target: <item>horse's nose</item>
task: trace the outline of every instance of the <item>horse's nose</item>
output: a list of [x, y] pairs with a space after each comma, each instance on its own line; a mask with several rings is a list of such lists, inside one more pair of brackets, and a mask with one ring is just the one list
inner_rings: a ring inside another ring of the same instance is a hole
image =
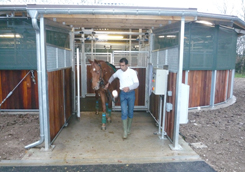
[[92, 89], [97, 90], [100, 88], [97, 86]]

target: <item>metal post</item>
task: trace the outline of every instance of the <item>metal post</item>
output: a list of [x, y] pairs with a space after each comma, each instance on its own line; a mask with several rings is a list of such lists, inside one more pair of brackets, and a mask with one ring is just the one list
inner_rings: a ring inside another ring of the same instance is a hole
[[27, 149], [33, 147], [34, 147], [43, 143], [44, 139], [44, 124], [43, 113], [42, 90], [42, 79], [41, 64], [40, 47], [40, 30], [37, 23], [38, 12], [36, 11], [32, 11], [32, 10], [28, 12], [32, 18], [32, 23], [35, 30], [36, 36], [36, 42], [37, 60], [37, 67], [38, 91], [39, 110], [39, 114], [40, 132], [40, 140], [24, 147]]
[[79, 55], [79, 48], [77, 48], [77, 117], [81, 118], [80, 117], [80, 74], [79, 70], [80, 72], [79, 67], [80, 69], [80, 65], [79, 62], [80, 64]]
[[41, 15], [40, 18], [40, 47], [41, 59], [42, 83], [42, 97], [43, 105], [44, 123], [45, 142], [45, 150], [49, 150], [50, 148], [50, 133], [49, 114], [49, 109], [48, 94], [47, 75], [47, 69], [46, 50], [46, 40], [45, 27], [45, 23], [43, 15]]
[[180, 107], [179, 107], [181, 99], [180, 98], [182, 78], [183, 63], [184, 45], [184, 36], [185, 22], [185, 18], [186, 17], [182, 16], [181, 21], [180, 42], [179, 61], [179, 67], [177, 75], [176, 90], [176, 96], [175, 107], [174, 130], [173, 141], [173, 145], [170, 145], [170, 148], [173, 150], [179, 150], [183, 148], [178, 144], [179, 136], [179, 117], [181, 112], [180, 111]]
[[189, 70], [186, 70], [185, 73], [185, 84], [189, 85], [188, 84], [188, 76]]
[[[162, 117], [161, 119], [162, 115], [162, 98], [160, 94], [159, 99], [160, 97], [159, 106], [159, 110], [158, 115], [159, 113], [158, 120], [158, 125], [159, 131], [158, 129], [158, 134], [161, 135], [161, 123]], [[162, 130], [164, 130], [163, 128]]]
[[70, 45], [71, 53], [70, 58], [71, 56], [72, 72], [71, 76], [72, 78], [72, 113], [75, 113], [76, 109], [76, 104], [75, 106], [76, 100], [76, 94], [75, 89], [76, 91], [75, 76], [75, 56], [74, 49], [75, 45], [74, 40], [75, 42], [74, 37], [74, 28], [72, 28], [72, 31], [70, 33]]
[[234, 83], [235, 69], [232, 70], [231, 84], [231, 86], [230, 90], [231, 88], [230, 93], [230, 98], [232, 98], [233, 94]]
[[166, 110], [166, 106], [167, 92], [168, 78], [168, 74], [167, 74], [166, 78], [167, 77], [165, 85], [166, 83], [165, 89], [166, 87], [166, 89], [164, 97], [164, 103], [163, 114], [163, 118], [162, 131], [162, 135], [161, 139], [164, 139], [165, 134], [166, 136], [165, 128], [165, 124]]
[[[86, 63], [85, 48], [85, 41], [84, 36], [86, 35], [82, 34], [82, 38], [81, 51], [82, 51], [81, 54], [81, 81], [82, 89], [81, 87], [82, 91], [81, 94], [83, 95], [81, 95], [84, 99], [87, 93], [87, 74]], [[93, 51], [91, 54], [93, 58]], [[93, 48], [91, 46], [91, 52]]]

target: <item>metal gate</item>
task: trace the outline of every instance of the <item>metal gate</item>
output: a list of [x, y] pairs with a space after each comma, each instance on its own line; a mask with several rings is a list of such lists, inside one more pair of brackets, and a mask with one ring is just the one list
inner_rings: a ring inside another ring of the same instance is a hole
[[[87, 82], [89, 82], [89, 79], [87, 78], [87, 74], [89, 71], [87, 70], [90, 65], [88, 59], [92, 60], [96, 59], [97, 60], [102, 60], [107, 61], [114, 65], [115, 65], [116, 68], [120, 68], [119, 65], [119, 60], [124, 57], [128, 59], [130, 68], [132, 68], [137, 71], [141, 71], [139, 72], [141, 73], [138, 72], [138, 77], [139, 75], [144, 78], [142, 79], [139, 78], [139, 80], [144, 80], [144, 84], [140, 82], [140, 85], [144, 87], [144, 94], [143, 96], [141, 91], [140, 96], [144, 97], [144, 102], [139, 105], [135, 104], [135, 110], [147, 110], [148, 108], [149, 98], [146, 93], [147, 93], [148, 85], [148, 76], [147, 65], [149, 62], [149, 51], [114, 51], [111, 53], [87, 53], [86, 52], [84, 56], [80, 56], [82, 57], [82, 62], [86, 62], [83, 64], [81, 64], [81, 68], [84, 68], [86, 71], [83, 70], [84, 72], [81, 77], [83, 82], [82, 83], [82, 92], [81, 90], [82, 97], [90, 96], [94, 96], [96, 94], [92, 93], [89, 93], [89, 88], [87, 88]], [[121, 110], [121, 106], [117, 105], [116, 106], [114, 102], [113, 105], [112, 109], [115, 110]]]

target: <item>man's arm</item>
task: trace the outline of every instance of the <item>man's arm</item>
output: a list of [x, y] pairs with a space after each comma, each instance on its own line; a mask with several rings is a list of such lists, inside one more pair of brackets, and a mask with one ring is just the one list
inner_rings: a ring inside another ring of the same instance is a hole
[[113, 74], [109, 79], [107, 85], [106, 83], [105, 88], [106, 90], [109, 86], [110, 83], [111, 85], [111, 83], [115, 78]]

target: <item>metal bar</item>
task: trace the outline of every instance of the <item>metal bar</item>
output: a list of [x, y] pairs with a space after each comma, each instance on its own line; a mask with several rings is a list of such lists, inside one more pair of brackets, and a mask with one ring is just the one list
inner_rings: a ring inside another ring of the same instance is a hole
[[189, 85], [188, 84], [188, 78], [189, 70], [186, 70], [185, 73], [185, 84]]
[[[37, 11], [28, 11], [32, 19], [32, 23], [34, 30], [35, 28], [36, 38], [36, 43], [37, 61], [37, 67], [38, 91], [39, 110], [39, 118], [40, 132], [40, 139], [37, 141], [33, 143], [26, 146], [24, 147], [27, 149], [33, 147], [34, 147], [43, 143], [44, 139], [44, 117], [43, 110], [42, 93], [42, 78], [41, 63], [40, 46], [40, 30], [37, 23], [37, 19], [38, 15]], [[27, 111], [26, 108], [25, 111]], [[38, 110], [34, 110], [37, 111], [38, 111]]]
[[162, 98], [163, 97], [159, 96], [160, 100], [159, 102], [159, 106], [158, 119], [158, 125], [159, 123], [158, 132], [159, 136], [161, 133], [161, 127], [162, 113]]
[[70, 33], [69, 32], [70, 38], [70, 45], [71, 53], [70, 51], [71, 55], [69, 56], [71, 57], [70, 61], [71, 59], [72, 69], [72, 75], [71, 73], [72, 81], [72, 113], [75, 113], [76, 107], [75, 102], [76, 104], [76, 94], [75, 89], [76, 91], [75, 76], [76, 78], [75, 73], [75, 60], [74, 45], [75, 47], [74, 40], [74, 27]]
[[50, 140], [50, 133], [49, 114], [49, 109], [48, 94], [47, 75], [47, 68], [46, 49], [46, 43], [45, 24], [45, 20], [42, 14], [40, 17], [40, 44], [41, 62], [41, 66], [42, 76], [41, 74], [42, 80], [42, 96], [43, 106], [44, 122], [44, 126], [45, 144], [45, 150], [49, 150], [51, 145]]
[[[0, 109], [0, 112], [39, 112], [39, 109]], [[40, 121], [40, 116], [39, 119]]]
[[[166, 86], [165, 89], [166, 87], [166, 91], [164, 96], [164, 100], [163, 115], [163, 120], [162, 129], [163, 127], [162, 131], [162, 135], [161, 139], [164, 139], [164, 137], [166, 134], [165, 129], [165, 125], [166, 111], [166, 106], [167, 92], [168, 79], [166, 79], [166, 84], [165, 82]], [[166, 77], [168, 78], [168, 73]]]
[[233, 94], [234, 80], [235, 73], [235, 69], [233, 69], [232, 72], [231, 85], [230, 98], [232, 98]]
[[80, 63], [79, 60], [80, 62], [79, 57], [79, 48], [77, 48], [77, 117], [81, 118], [80, 117], [80, 73], [79, 66], [80, 66], [79, 63]]
[[[84, 41], [85, 43], [84, 39], [83, 40], [82, 43], [81, 47], [82, 45], [81, 60], [81, 78], [82, 92], [82, 96], [84, 99], [87, 93], [87, 69], [86, 60], [85, 49], [85, 45]], [[83, 33], [82, 36], [84, 38], [84, 35]], [[91, 50], [93, 49], [92, 47]], [[92, 55], [93, 57], [93, 54]]]
[[181, 21], [180, 42], [179, 61], [179, 67], [177, 75], [176, 89], [176, 93], [175, 110], [174, 127], [173, 141], [173, 145], [172, 149], [176, 150], [181, 149], [181, 147], [178, 143], [179, 135], [179, 117], [181, 112], [180, 111], [180, 107], [179, 107], [181, 99], [180, 98], [181, 87], [182, 79], [183, 63], [184, 45], [184, 36], [185, 22], [185, 18], [186, 17], [182, 16]]
[[214, 107], [215, 99], [215, 94], [216, 80], [216, 76], [217, 72], [215, 69], [213, 72], [212, 70], [212, 74], [211, 89], [210, 102], [210, 106], [213, 107]]

